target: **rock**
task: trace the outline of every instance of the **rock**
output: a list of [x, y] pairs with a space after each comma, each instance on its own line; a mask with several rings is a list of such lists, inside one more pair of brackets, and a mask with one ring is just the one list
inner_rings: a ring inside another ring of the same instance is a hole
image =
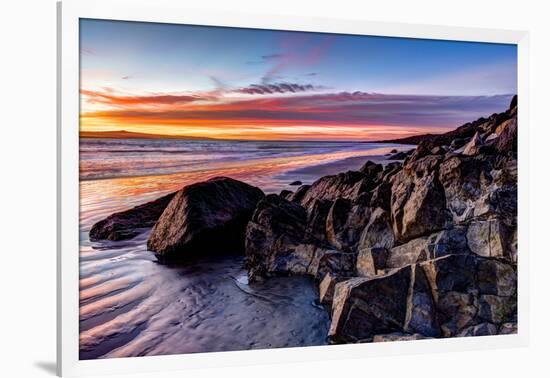
[[312, 263], [308, 273], [319, 280], [328, 274], [340, 277], [351, 277], [356, 275], [356, 267], [357, 255], [354, 253], [348, 253], [329, 250], [325, 250], [321, 253], [317, 255], [319, 256], [318, 264]]
[[468, 223], [473, 219], [487, 217], [493, 215], [498, 214], [498, 201], [496, 201], [497, 193], [504, 186], [494, 182], [492, 166], [491, 161], [485, 160], [480, 157], [453, 156], [443, 162], [439, 168], [439, 181], [442, 185], [444, 189], [446, 205], [449, 212], [455, 224], [463, 224]]
[[476, 155], [479, 151], [480, 146], [484, 143], [483, 142], [478, 132], [476, 132], [470, 141], [463, 147], [462, 154], [465, 155], [469, 156]]
[[419, 340], [428, 339], [430, 338], [420, 334], [408, 334], [400, 332], [389, 333], [391, 334], [379, 335], [374, 335], [372, 342], [381, 342], [402, 341], [406, 341]]
[[327, 273], [319, 285], [320, 303], [329, 306], [333, 305], [332, 304], [335, 286], [338, 283], [346, 280], [350, 278], [350, 277], [337, 276], [333, 274]]
[[411, 268], [409, 267], [387, 276], [373, 279], [365, 278], [354, 278], [336, 284], [332, 309], [332, 319], [329, 331], [329, 337], [332, 342], [340, 343], [345, 342], [355, 342], [372, 337], [376, 335], [402, 331], [406, 317], [407, 303], [407, 291], [403, 289], [409, 286], [410, 280]]
[[325, 176], [314, 182], [304, 195], [300, 202], [307, 210], [316, 199], [321, 200], [328, 200], [333, 201], [337, 199], [355, 199], [361, 195], [374, 187], [374, 182], [363, 173], [354, 171], [349, 171], [337, 175], [329, 176]]
[[437, 155], [444, 154], [446, 152], [445, 148], [444, 148], [440, 146], [436, 146], [430, 150], [430, 153], [433, 155]]
[[332, 202], [327, 200], [319, 200], [315, 199], [307, 215], [305, 235], [305, 241], [322, 245], [327, 245], [327, 233], [326, 229], [327, 217], [332, 206]]
[[185, 187], [176, 193], [154, 226], [147, 242], [148, 249], [154, 251], [158, 259], [163, 261], [176, 260], [195, 255], [235, 252], [243, 252], [244, 246], [245, 228], [257, 204], [264, 195], [260, 189], [230, 178], [222, 177], [217, 177], [204, 182], [197, 183]]
[[377, 164], [369, 160], [359, 169], [359, 173], [360, 172], [371, 178], [375, 178], [378, 173], [383, 171], [383, 167], [381, 164]]
[[385, 248], [378, 248], [360, 248], [358, 253], [356, 271], [359, 276], [364, 277], [372, 278], [376, 276], [384, 273], [387, 266], [387, 259], [389, 255], [389, 251]]
[[294, 186], [298, 186], [302, 185], [302, 182], [298, 180], [292, 182], [288, 185]]
[[[470, 255], [451, 255], [419, 264], [425, 273], [434, 296], [438, 323], [444, 337], [456, 336], [466, 328], [488, 321], [502, 321], [512, 319], [516, 316], [516, 274], [511, 265], [492, 259], [482, 258], [472, 254]], [[499, 299], [490, 296], [501, 296]]]
[[380, 184], [374, 188], [371, 192], [370, 204], [368, 205], [372, 208], [380, 208], [387, 211], [390, 211], [391, 195], [391, 183], [384, 177]]
[[353, 275], [355, 271], [356, 258], [355, 254], [347, 254], [334, 250], [320, 242], [321, 237], [317, 233], [318, 229], [316, 225], [323, 224], [323, 214], [327, 209], [325, 201], [317, 201], [313, 208], [317, 210], [309, 214], [299, 205], [275, 195], [267, 195], [258, 205], [246, 229], [245, 252], [245, 266], [249, 272], [249, 279], [252, 283], [260, 278], [278, 275], [310, 275], [320, 280], [327, 272], [339, 275]]
[[333, 203], [327, 216], [326, 228], [327, 238], [328, 242], [335, 248], [342, 251], [349, 251], [353, 249], [359, 240], [363, 229], [369, 220], [370, 216], [370, 208], [359, 201], [353, 202], [347, 199], [337, 198]]
[[483, 320], [489, 322], [496, 324], [500, 324], [513, 318], [517, 311], [516, 297], [512, 296], [505, 296], [489, 295], [481, 295], [479, 301], [478, 317]]
[[397, 153], [398, 152], [397, 149], [393, 149], [389, 152], [392, 153]]
[[490, 219], [492, 220], [480, 221], [475, 221], [469, 224], [467, 235], [468, 245], [471, 251], [483, 257], [506, 258], [513, 260], [511, 252], [507, 251], [508, 236], [506, 228], [499, 219]]
[[513, 323], [509, 322], [510, 323], [506, 323], [502, 324], [498, 332], [498, 334], [504, 335], [511, 334], [517, 334], [518, 330], [517, 329], [517, 323]]
[[464, 146], [469, 140], [468, 138], [455, 138], [457, 139], [453, 139], [450, 145], [450, 148], [454, 150], [457, 150]]
[[477, 268], [477, 273], [476, 280], [480, 294], [485, 294], [501, 296], [515, 296], [517, 289], [517, 276], [516, 269], [510, 264], [492, 259], [480, 259]]
[[299, 203], [303, 200], [302, 199], [309, 189], [311, 185], [302, 185], [292, 194], [287, 197], [286, 199], [293, 202]]
[[282, 190], [279, 195], [281, 197], [285, 199], [289, 199], [290, 197], [293, 193], [292, 191], [288, 190]]
[[385, 268], [388, 269], [400, 268], [404, 266], [453, 254], [465, 254], [469, 253], [464, 228], [454, 228], [456, 229], [446, 230], [427, 236], [414, 239], [404, 244], [392, 248], [389, 252]]
[[115, 241], [130, 239], [138, 235], [143, 229], [152, 227], [161, 215], [176, 193], [171, 193], [155, 200], [135, 207], [125, 211], [115, 213], [100, 221], [94, 224], [89, 233], [90, 241], [108, 240]]
[[305, 232], [307, 220], [307, 213], [299, 204], [289, 201], [275, 195], [268, 195], [259, 202], [246, 229], [245, 250], [245, 265], [249, 270], [249, 279], [253, 280], [257, 277], [263, 276], [273, 269], [274, 260], [290, 255], [296, 246], [302, 243]]
[[408, 151], [404, 151], [393, 153], [392, 155], [388, 156], [387, 160], [403, 160], [410, 156], [414, 150], [410, 150]]
[[362, 232], [358, 245], [358, 249], [371, 248], [378, 247], [388, 249], [392, 248], [395, 242], [395, 238], [390, 221], [390, 217], [387, 211], [386, 211], [381, 208], [376, 208], [370, 216], [369, 222]]
[[499, 136], [495, 140], [495, 147], [498, 152], [503, 153], [517, 153], [517, 119], [518, 118], [514, 117], [506, 122], [502, 124], [501, 123]]
[[497, 329], [495, 325], [490, 323], [482, 323], [477, 325], [466, 328], [460, 332], [457, 336], [461, 337], [472, 336], [480, 336], [497, 335]]
[[355, 278], [336, 284], [332, 310], [332, 320], [329, 333], [332, 342], [355, 342], [373, 337], [376, 335], [396, 332], [419, 333], [429, 336], [439, 336], [439, 331], [436, 325], [434, 306], [427, 280], [423, 271], [413, 266], [409, 266], [383, 276], [374, 278]]
[[419, 236], [445, 228], [447, 224], [446, 202], [444, 189], [439, 181], [437, 169], [440, 159], [432, 154], [405, 166], [403, 170], [398, 173], [392, 178], [391, 215], [394, 233], [398, 241], [405, 242]]

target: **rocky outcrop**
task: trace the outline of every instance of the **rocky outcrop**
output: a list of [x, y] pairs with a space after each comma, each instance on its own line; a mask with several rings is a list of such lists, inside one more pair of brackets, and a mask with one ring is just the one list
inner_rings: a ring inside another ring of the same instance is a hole
[[507, 111], [474, 121], [446, 134], [430, 136], [420, 140], [418, 146], [404, 157], [404, 161], [380, 165], [368, 161], [358, 170], [320, 178], [310, 186], [302, 186], [294, 193], [266, 197], [258, 206], [247, 228], [246, 259], [251, 281], [272, 275], [303, 274], [313, 276], [320, 285], [320, 302], [331, 308], [330, 340], [335, 343], [422, 339], [436, 337], [471, 336], [514, 333], [517, 329], [517, 268], [517, 99]]
[[116, 241], [124, 240], [133, 238], [148, 228], [152, 227], [161, 215], [176, 193], [171, 193], [155, 200], [135, 207], [125, 211], [115, 213], [96, 223], [92, 227], [89, 233], [89, 237], [91, 241], [107, 240]]
[[185, 187], [176, 193], [154, 226], [147, 242], [148, 249], [155, 252], [158, 259], [162, 261], [169, 261], [185, 259], [189, 256], [220, 253], [238, 253], [244, 251], [244, 230], [258, 202], [263, 198], [264, 194], [260, 189], [230, 178], [222, 177], [217, 177], [204, 182], [193, 184]]
[[515, 319], [516, 303], [516, 271], [512, 265], [494, 260], [471, 255], [451, 255], [406, 266], [377, 277], [369, 278], [353, 278], [335, 284], [332, 312], [332, 322], [329, 334], [333, 342], [353, 342], [370, 339], [376, 335], [397, 332], [412, 334], [418, 334], [429, 337], [444, 337], [489, 334], [495, 334], [498, 328]]

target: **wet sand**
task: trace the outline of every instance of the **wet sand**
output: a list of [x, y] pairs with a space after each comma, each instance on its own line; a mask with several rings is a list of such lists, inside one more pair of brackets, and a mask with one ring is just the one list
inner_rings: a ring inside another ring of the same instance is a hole
[[259, 186], [266, 192], [277, 192], [283, 189], [295, 189], [288, 184], [296, 179], [308, 184], [323, 175], [358, 168], [368, 159], [383, 161], [388, 146], [372, 156], [347, 156], [343, 154], [323, 159], [316, 157], [303, 157], [299, 159], [268, 159], [250, 164], [246, 162], [205, 172], [185, 172], [176, 174], [81, 181], [80, 268], [80, 359], [87, 359], [238, 350], [317, 345], [325, 345], [329, 321], [327, 311], [317, 304], [318, 291], [311, 279], [304, 277], [272, 278], [261, 284], [247, 285], [245, 271], [242, 267], [242, 256], [194, 261], [182, 266], [168, 266], [157, 263], [153, 254], [145, 249], [149, 229], [144, 229], [142, 234], [130, 241], [91, 243], [87, 235], [92, 224], [115, 211], [123, 210], [180, 188], [186, 184], [221, 175], [229, 176]]

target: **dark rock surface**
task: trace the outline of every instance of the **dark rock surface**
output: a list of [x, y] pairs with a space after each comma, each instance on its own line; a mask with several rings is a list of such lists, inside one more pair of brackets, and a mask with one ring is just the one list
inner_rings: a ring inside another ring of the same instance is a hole
[[130, 239], [138, 235], [145, 228], [149, 228], [153, 226], [173, 198], [176, 193], [172, 193], [150, 202], [140, 205], [128, 210], [112, 214], [106, 218], [94, 224], [89, 233], [89, 237], [91, 241], [107, 240], [116, 241]]
[[335, 343], [399, 340], [415, 340], [425, 338], [517, 333], [517, 113], [515, 100], [507, 111], [474, 121], [445, 134], [419, 138], [417, 148], [398, 157], [405, 161], [381, 165], [368, 161], [358, 170], [320, 178], [310, 186], [302, 186], [293, 194], [275, 198], [268, 197], [260, 203], [247, 229], [247, 255], [250, 280], [273, 275], [302, 274], [311, 276], [320, 282], [320, 303], [331, 307], [332, 324], [329, 333], [330, 340]]
[[176, 193], [154, 226], [147, 242], [148, 249], [155, 252], [156, 256], [162, 261], [180, 260], [190, 256], [221, 253], [242, 252], [244, 248], [244, 230], [258, 202], [263, 198], [264, 194], [260, 189], [230, 178], [222, 177], [217, 177], [204, 182], [193, 184], [185, 187]]

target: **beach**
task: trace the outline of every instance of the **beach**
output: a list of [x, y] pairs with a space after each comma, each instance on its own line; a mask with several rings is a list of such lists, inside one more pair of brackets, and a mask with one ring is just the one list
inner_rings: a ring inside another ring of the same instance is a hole
[[80, 358], [85, 359], [301, 346], [327, 344], [328, 313], [318, 303], [318, 292], [312, 280], [306, 277], [275, 278], [260, 284], [248, 285], [242, 257], [237, 255], [215, 260], [200, 260], [184, 266], [158, 265], [153, 253], [147, 251], [146, 242], [150, 230], [144, 229], [142, 234], [128, 241], [90, 242], [88, 233], [94, 223], [114, 212], [124, 210], [182, 188], [186, 185], [218, 176], [226, 176], [244, 181], [260, 188], [266, 193], [277, 193], [284, 189], [294, 190], [289, 184], [294, 181], [310, 184], [320, 177], [348, 170], [357, 170], [367, 159], [384, 163], [390, 150], [410, 150], [411, 146], [384, 144], [329, 142], [250, 142], [158, 140], [81, 139], [80, 228]]

